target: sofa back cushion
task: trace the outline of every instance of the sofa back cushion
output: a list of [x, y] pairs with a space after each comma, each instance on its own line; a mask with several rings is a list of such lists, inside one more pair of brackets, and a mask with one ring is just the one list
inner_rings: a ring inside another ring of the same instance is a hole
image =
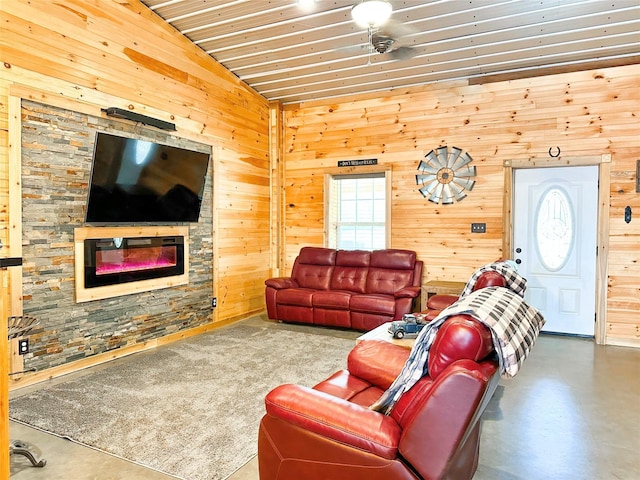
[[321, 290], [325, 290], [329, 289], [330, 281], [334, 268], [336, 256], [336, 250], [332, 249], [316, 247], [303, 247], [300, 252], [294, 264], [291, 277], [295, 280], [299, 287]]
[[331, 278], [330, 289], [335, 290], [345, 290], [358, 293], [365, 293], [367, 274], [371, 256], [371, 252], [367, 251], [355, 250], [351, 251], [345, 250], [338, 250], [336, 257], [336, 265]]
[[366, 293], [379, 293], [391, 295], [403, 288], [414, 285], [414, 270], [416, 262], [416, 255], [415, 251], [388, 249], [386, 250], [378, 250], [371, 253], [370, 267], [368, 272], [366, 284]]
[[477, 279], [473, 289], [475, 291], [484, 288], [493, 286], [506, 287], [506, 279], [499, 273], [495, 271], [487, 271], [482, 273], [478, 279]]

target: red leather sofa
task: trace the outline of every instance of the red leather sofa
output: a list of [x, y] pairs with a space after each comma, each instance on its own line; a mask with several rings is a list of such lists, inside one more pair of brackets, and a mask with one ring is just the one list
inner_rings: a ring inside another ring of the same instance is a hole
[[401, 397], [388, 416], [369, 408], [391, 384], [401, 370], [409, 355], [409, 350], [383, 341], [373, 340], [361, 342], [349, 353], [346, 370], [339, 371], [312, 388], [290, 384], [278, 386], [265, 397], [266, 413], [261, 421], [258, 440], [259, 471], [261, 480], [433, 480], [438, 479], [463, 480], [472, 478], [478, 463], [480, 435], [480, 418], [499, 381], [500, 373], [489, 329], [465, 314], [451, 317], [441, 326], [431, 347], [428, 363], [428, 373]]
[[421, 291], [422, 261], [417, 260], [415, 251], [392, 249], [369, 251], [352, 251], [313, 247], [303, 247], [293, 265], [291, 276], [267, 279], [265, 293], [268, 318], [275, 320], [349, 328], [362, 331], [368, 331], [386, 322], [399, 319], [406, 313], [411, 312], [415, 301]]

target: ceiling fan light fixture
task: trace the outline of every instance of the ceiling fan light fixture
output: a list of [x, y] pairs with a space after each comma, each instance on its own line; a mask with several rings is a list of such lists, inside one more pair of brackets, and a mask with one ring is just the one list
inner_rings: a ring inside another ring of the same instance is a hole
[[351, 12], [352, 17], [356, 24], [362, 28], [376, 28], [382, 25], [390, 18], [392, 11], [392, 6], [388, 1], [382, 0], [365, 0], [353, 6]]
[[314, 8], [316, 1], [317, 0], [297, 0], [298, 7], [303, 10], [306, 11], [310, 11]]

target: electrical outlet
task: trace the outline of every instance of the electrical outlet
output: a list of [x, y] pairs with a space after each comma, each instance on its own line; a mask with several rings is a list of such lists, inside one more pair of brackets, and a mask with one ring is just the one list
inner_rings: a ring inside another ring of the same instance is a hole
[[29, 343], [28, 339], [22, 339], [18, 340], [18, 351], [20, 355], [24, 355], [29, 353]]
[[217, 306], [217, 297], [212, 297], [211, 302], [211, 306], [212, 308], [216, 308]]
[[472, 223], [471, 226], [471, 232], [474, 233], [486, 233], [486, 223]]

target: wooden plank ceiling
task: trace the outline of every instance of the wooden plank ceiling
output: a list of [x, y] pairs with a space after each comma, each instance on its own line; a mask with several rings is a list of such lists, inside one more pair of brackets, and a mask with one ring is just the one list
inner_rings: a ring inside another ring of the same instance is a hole
[[[396, 39], [391, 52], [381, 54], [371, 50], [368, 31], [359, 27], [351, 19], [352, 0], [316, 0], [311, 10], [304, 10], [293, 0], [142, 0], [145, 4], [211, 56], [268, 99], [289, 103], [461, 79], [476, 83], [498, 78], [506, 79], [617, 65], [640, 63], [640, 2], [636, 0], [479, 0], [390, 1], [394, 11], [390, 21], [380, 32]], [[410, 58], [398, 59], [399, 54], [409, 51]]]

